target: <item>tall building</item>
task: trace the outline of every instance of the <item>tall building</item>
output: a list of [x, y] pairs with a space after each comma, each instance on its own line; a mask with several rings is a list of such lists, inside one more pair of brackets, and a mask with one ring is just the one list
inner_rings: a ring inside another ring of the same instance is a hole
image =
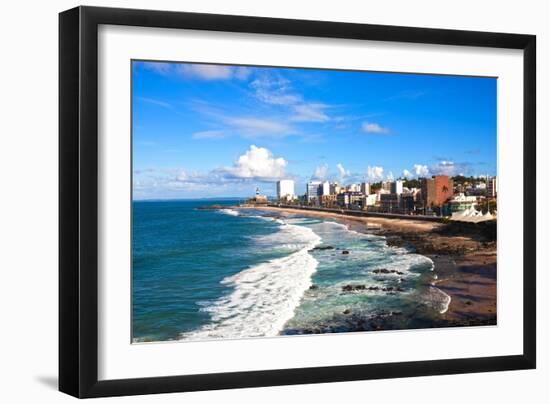
[[393, 182], [392, 181], [390, 191], [391, 193], [399, 195], [403, 193], [403, 181], [401, 180], [397, 180]]
[[365, 195], [369, 195], [370, 193], [370, 184], [367, 182], [363, 182], [365, 183], [361, 183], [361, 186], [360, 191]]
[[423, 179], [422, 186], [422, 196], [426, 207], [441, 207], [453, 194], [453, 180], [445, 175], [437, 175], [430, 178]]
[[354, 205], [361, 208], [364, 201], [364, 197], [362, 193], [358, 192], [351, 192], [347, 191], [341, 193], [336, 196], [336, 201], [339, 206], [348, 208]]
[[363, 203], [362, 205], [364, 208], [369, 206], [373, 206], [376, 204], [377, 198], [377, 194], [365, 194], [363, 197]]
[[386, 191], [391, 192], [392, 181], [383, 181], [381, 185], [381, 189], [385, 190]]
[[487, 182], [486, 193], [487, 191], [487, 197], [492, 198], [496, 198], [497, 196], [497, 178], [496, 176], [494, 177], [488, 177]]
[[294, 185], [294, 181], [292, 180], [287, 179], [285, 180], [281, 180], [277, 182], [277, 198], [280, 200], [293, 200], [295, 197]]
[[380, 205], [383, 210], [384, 211], [388, 212], [392, 212], [398, 209], [399, 209], [400, 199], [400, 195], [396, 193], [383, 193], [385, 194], [380, 194]]
[[338, 182], [334, 182], [330, 184], [330, 194], [339, 194], [341, 190], [341, 188]]
[[311, 202], [318, 199], [322, 194], [322, 186], [321, 188], [322, 183], [319, 181], [311, 181], [307, 183], [306, 187], [306, 191], [307, 201]]
[[331, 194], [330, 189], [330, 183], [327, 181], [326, 181], [322, 183], [321, 188], [322, 189], [321, 194], [322, 196], [326, 196]]

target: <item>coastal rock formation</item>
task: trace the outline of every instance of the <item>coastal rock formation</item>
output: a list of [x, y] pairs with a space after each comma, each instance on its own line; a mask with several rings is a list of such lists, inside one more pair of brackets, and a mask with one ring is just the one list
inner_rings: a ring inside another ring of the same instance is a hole
[[309, 250], [308, 251], [308, 252], [321, 251], [326, 250], [330, 250], [334, 249], [334, 247], [329, 245], [325, 246], [317, 246]]
[[387, 287], [371, 286], [367, 286], [363, 284], [353, 285], [354, 284], [343, 285], [342, 290], [343, 292], [347, 292], [364, 291], [369, 290], [367, 291], [372, 291], [395, 292], [403, 292], [406, 290], [400, 287], [393, 287], [391, 286]]
[[213, 205], [206, 205], [200, 206], [195, 209], [200, 210], [218, 210], [222, 209], [227, 208], [227, 206], [217, 205], [219, 204], [215, 204]]
[[382, 269], [377, 269], [372, 271], [373, 273], [378, 274], [394, 274], [403, 275], [404, 273], [400, 271], [396, 270], [389, 270], [384, 268]]

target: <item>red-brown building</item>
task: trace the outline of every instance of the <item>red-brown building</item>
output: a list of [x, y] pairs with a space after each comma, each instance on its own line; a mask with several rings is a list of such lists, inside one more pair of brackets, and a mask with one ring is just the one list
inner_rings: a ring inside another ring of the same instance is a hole
[[453, 194], [453, 180], [445, 175], [436, 175], [429, 179], [424, 179], [422, 186], [422, 195], [426, 207], [441, 207]]

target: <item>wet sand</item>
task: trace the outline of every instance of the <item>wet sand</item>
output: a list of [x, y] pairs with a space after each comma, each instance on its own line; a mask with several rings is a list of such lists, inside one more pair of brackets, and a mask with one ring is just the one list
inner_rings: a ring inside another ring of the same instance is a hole
[[389, 245], [399, 246], [429, 257], [434, 261], [434, 273], [438, 276], [433, 285], [452, 297], [447, 311], [441, 315], [441, 320], [433, 326], [459, 326], [492, 325], [496, 324], [496, 281], [497, 277], [496, 254], [496, 241], [479, 232], [457, 229], [451, 224], [415, 220], [372, 217], [354, 217], [330, 212], [308, 211], [298, 209], [271, 207], [260, 207], [264, 210], [286, 214], [297, 214], [303, 216], [330, 218], [347, 225], [353, 230], [377, 234], [385, 236]]

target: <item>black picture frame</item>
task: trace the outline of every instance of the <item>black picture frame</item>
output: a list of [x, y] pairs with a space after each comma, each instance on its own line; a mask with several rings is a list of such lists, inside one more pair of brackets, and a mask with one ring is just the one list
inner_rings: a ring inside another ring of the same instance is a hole
[[[536, 113], [536, 37], [532, 35], [463, 31], [271, 18], [92, 7], [78, 7], [59, 14], [59, 346], [59, 390], [79, 398], [160, 393], [314, 383], [525, 369], [533, 369], [536, 365]], [[524, 68], [523, 110], [524, 178], [523, 198], [524, 202], [523, 221], [523, 351], [521, 355], [340, 366], [189, 375], [99, 381], [98, 376], [98, 112], [98, 28], [100, 24], [283, 35], [465, 46], [518, 49], [523, 50]]]

